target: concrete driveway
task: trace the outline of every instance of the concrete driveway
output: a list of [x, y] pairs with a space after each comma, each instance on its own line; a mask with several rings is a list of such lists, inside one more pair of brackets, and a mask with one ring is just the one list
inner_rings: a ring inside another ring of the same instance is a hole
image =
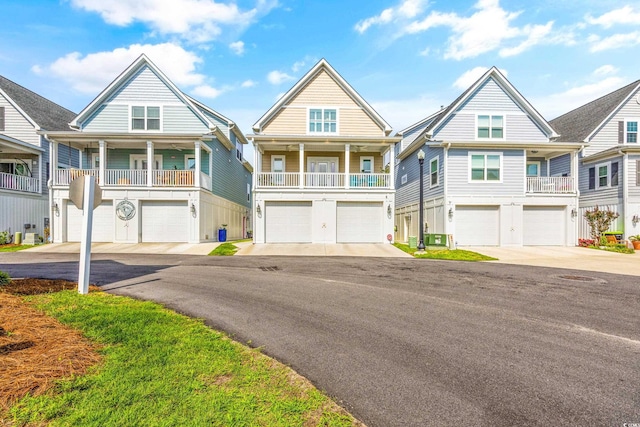
[[640, 276], [640, 250], [633, 254], [623, 254], [593, 249], [578, 247], [556, 247], [528, 246], [530, 247], [460, 247], [460, 249], [466, 249], [493, 257], [499, 260], [490, 262], [506, 264], [576, 269], [587, 271], [593, 271]]

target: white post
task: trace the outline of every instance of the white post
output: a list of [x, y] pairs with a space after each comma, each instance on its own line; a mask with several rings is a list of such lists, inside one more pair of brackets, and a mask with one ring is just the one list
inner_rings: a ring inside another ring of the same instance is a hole
[[52, 185], [58, 184], [57, 180], [58, 160], [58, 150], [59, 146], [57, 141], [53, 141], [50, 145], [50, 156], [49, 160], [50, 164], [50, 178], [52, 181]]
[[390, 179], [389, 186], [390, 190], [395, 188], [395, 144], [391, 144], [389, 150], [389, 173]]
[[304, 144], [300, 143], [302, 144], [299, 144], [299, 189], [303, 189], [305, 184], [304, 181]]
[[[106, 145], [104, 140], [99, 140], [99, 179], [98, 181], [100, 185], [104, 185], [105, 181], [106, 171]], [[94, 164], [90, 167], [94, 168]]]
[[85, 175], [84, 178], [83, 203], [83, 216], [81, 242], [78, 287], [79, 294], [87, 294], [88, 290], [90, 271], [91, 249], [91, 238], [93, 214], [93, 207], [95, 192], [95, 176]]
[[154, 146], [152, 141], [147, 141], [147, 186], [152, 188], [153, 184], [153, 178], [154, 174], [153, 173], [155, 161], [154, 163]]
[[195, 148], [195, 158], [194, 185], [198, 188], [200, 187], [200, 183], [201, 161], [201, 142], [197, 140], [194, 144]]
[[350, 164], [350, 144], [345, 144], [345, 172], [344, 170], [345, 179], [344, 188], [346, 189], [350, 188], [349, 176]]

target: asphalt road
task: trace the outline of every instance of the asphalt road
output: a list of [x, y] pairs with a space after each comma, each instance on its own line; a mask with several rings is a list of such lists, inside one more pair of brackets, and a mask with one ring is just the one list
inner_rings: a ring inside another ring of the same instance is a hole
[[[114, 293], [158, 301], [176, 310], [197, 317], [289, 365], [335, 399], [369, 426], [621, 426], [625, 423], [640, 423], [640, 277], [523, 266], [402, 259], [271, 257], [230, 257], [93, 255], [91, 281]], [[26, 276], [77, 279], [77, 255], [65, 255], [16, 253], [0, 255], [0, 268], [15, 277]]]

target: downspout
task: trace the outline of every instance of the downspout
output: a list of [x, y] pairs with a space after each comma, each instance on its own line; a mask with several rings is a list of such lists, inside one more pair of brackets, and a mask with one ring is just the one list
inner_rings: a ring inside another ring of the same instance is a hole
[[623, 157], [623, 173], [622, 177], [623, 207], [623, 235], [626, 236], [627, 232], [627, 227], [628, 205], [628, 188], [627, 181], [628, 159], [628, 153], [618, 149], [618, 154], [621, 154]]
[[[447, 208], [446, 208], [448, 200], [448, 181], [447, 177], [448, 161], [448, 153], [451, 143], [449, 142], [444, 146], [443, 159], [443, 182], [444, 180], [443, 193], [444, 200], [443, 204], [444, 210], [445, 234], [449, 235], [450, 225], [448, 219]], [[455, 249], [455, 245], [451, 249]]]
[[571, 172], [576, 174], [574, 178], [575, 180], [576, 204], [576, 217], [574, 227], [576, 241], [579, 237], [579, 228], [580, 218], [579, 214], [580, 202], [579, 179], [579, 157], [578, 157], [585, 147], [585, 145], [581, 145], [580, 149], [575, 153], [576, 159], [574, 170]]
[[[49, 159], [49, 178], [47, 182], [49, 205], [48, 203], [49, 215], [49, 238], [51, 243], [53, 243], [53, 224], [54, 220], [53, 197], [52, 191], [53, 183], [53, 172], [52, 168], [53, 162]], [[51, 149], [52, 143], [49, 139], [46, 133], [44, 136], [47, 141], [49, 145], [49, 158], [51, 158]]]

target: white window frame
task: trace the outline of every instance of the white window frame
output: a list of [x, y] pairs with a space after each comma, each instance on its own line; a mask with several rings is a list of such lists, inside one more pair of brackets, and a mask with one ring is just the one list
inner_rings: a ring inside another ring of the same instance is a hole
[[[528, 177], [540, 177], [541, 169], [541, 162], [539, 161], [526, 161], [525, 174]], [[535, 164], [537, 167], [537, 174], [535, 175], [529, 175], [528, 172], [528, 166]]]
[[[611, 162], [600, 163], [595, 165], [595, 189], [597, 190], [601, 188], [609, 188], [611, 181]], [[600, 167], [606, 167], [606, 185], [600, 185]]]
[[249, 183], [246, 184], [247, 188], [247, 201], [250, 202], [251, 196], [251, 184]]
[[[306, 118], [306, 131], [308, 135], [338, 135], [340, 131], [339, 126], [340, 119], [339, 112], [339, 108], [335, 107], [326, 106], [322, 107], [307, 107]], [[324, 132], [324, 125], [325, 124], [324, 117], [325, 111], [329, 110], [335, 111], [336, 117], [335, 123], [336, 125], [336, 132]], [[318, 132], [314, 131], [310, 131], [310, 125], [311, 121], [310, 116], [310, 112], [313, 110], [321, 110], [321, 123], [322, 131]]]
[[[485, 113], [477, 113], [475, 116], [475, 139], [484, 141], [488, 140], [501, 141], [506, 140], [506, 115], [501, 112], [489, 112]], [[479, 116], [489, 116], [489, 137], [479, 137], [478, 133], [479, 129]], [[502, 119], [502, 138], [496, 138], [492, 137], [493, 123], [493, 118], [500, 116]]]
[[[271, 172], [274, 173], [285, 173], [286, 171], [286, 155], [271, 155]], [[282, 159], [282, 172], [276, 172], [274, 169], [274, 164], [276, 159]]]
[[[472, 184], [493, 184], [502, 183], [504, 178], [503, 152], [474, 152], [470, 151], [468, 154], [468, 182]], [[481, 155], [485, 156], [485, 180], [472, 180], [472, 159], [474, 155]], [[499, 164], [500, 180], [486, 180], [486, 169], [487, 171], [486, 162], [487, 156], [499, 156], [500, 166]]]
[[196, 167], [195, 161], [196, 157], [194, 152], [193, 154], [185, 154], [184, 157], [184, 169], [187, 170], [191, 170], [188, 165], [189, 158], [194, 160], [194, 166], [193, 170], [195, 171]]
[[236, 156], [237, 160], [241, 163], [243, 162], [243, 145], [239, 142], [236, 141], [235, 145], [236, 149]]
[[[374, 156], [361, 156], [360, 159], [360, 169], [359, 169], [361, 173], [371, 173], [371, 174], [375, 173], [375, 169]], [[365, 160], [370, 160], [371, 162], [371, 172], [363, 172], [364, 168], [363, 166]]]
[[[155, 104], [135, 103], [137, 104], [130, 104], [128, 107], [129, 125], [129, 131], [136, 133], [156, 133], [163, 132], [163, 106]], [[133, 129], [133, 107], [143, 107], [145, 112], [144, 117], [144, 129]], [[148, 107], [157, 107], [159, 110], [159, 129], [148, 130]]]
[[[135, 170], [145, 170], [143, 169], [139, 169], [135, 168], [135, 161], [147, 161], [147, 154], [130, 154], [130, 169]], [[154, 164], [159, 167], [152, 170], [162, 170], [163, 163], [162, 154], [154, 154]]]
[[[429, 165], [429, 180], [430, 188], [433, 188], [439, 186], [440, 182], [439, 181], [439, 156], [437, 156], [430, 160]], [[432, 178], [433, 173], [432, 169], [432, 165], [435, 161], [436, 165], [436, 167], [435, 174], [436, 178], [436, 182], [434, 185]]]
[[[640, 141], [638, 141], [638, 137], [640, 133], [637, 129], [640, 128], [640, 118], [629, 118], [624, 120], [624, 140], [623, 140], [625, 144], [638, 144]], [[636, 134], [636, 142], [628, 142], [628, 136], [629, 132], [627, 127], [629, 122], [635, 122], [637, 127], [636, 132], [632, 132]]]
[[407, 174], [405, 174], [401, 176], [401, 185], [403, 185], [407, 183], [408, 179], [408, 178]]
[[99, 162], [97, 166], [96, 164], [98, 160], [98, 163], [100, 159], [99, 155], [99, 151], [98, 153], [93, 152], [92, 154], [91, 152], [91, 164], [89, 169], [99, 169]]

